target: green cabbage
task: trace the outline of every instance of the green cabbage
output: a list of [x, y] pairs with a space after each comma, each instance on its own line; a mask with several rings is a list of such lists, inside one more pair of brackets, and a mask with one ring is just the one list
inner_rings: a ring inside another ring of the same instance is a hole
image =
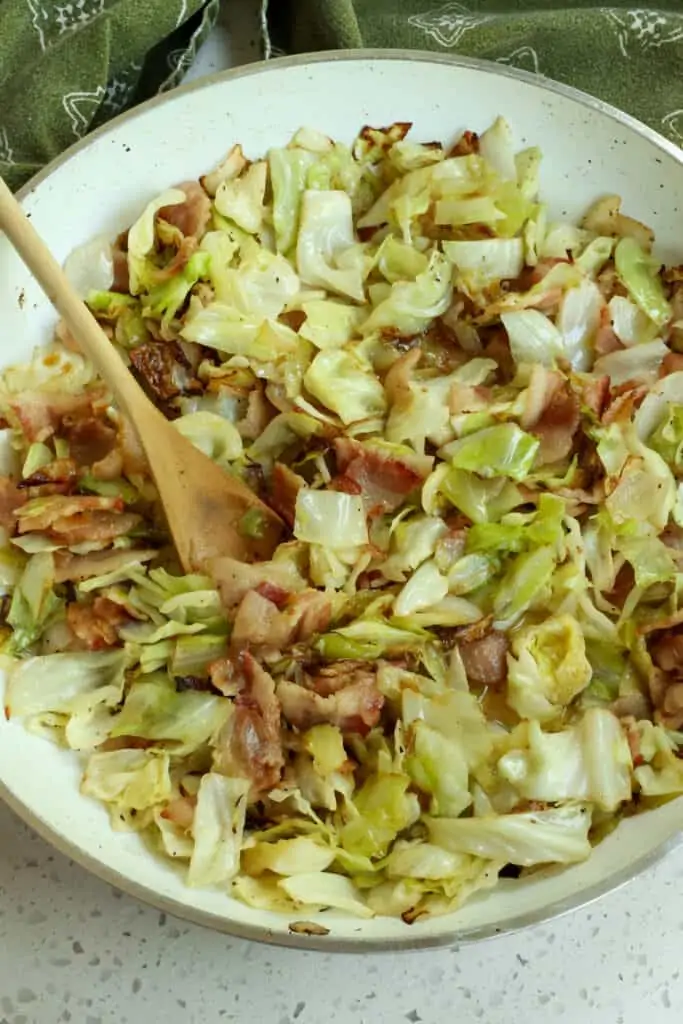
[[427, 825], [431, 842], [450, 851], [525, 866], [548, 863], [571, 863], [585, 860], [592, 850], [588, 837], [591, 822], [591, 813], [588, 805], [579, 803], [545, 810], [501, 815], [494, 817], [450, 818], [427, 818]]
[[249, 787], [249, 783], [245, 779], [227, 777], [209, 772], [201, 777], [192, 827], [194, 843], [188, 871], [188, 883], [192, 886], [204, 886], [223, 885], [234, 877], [239, 869]]
[[587, 657], [583, 633], [577, 621], [568, 615], [549, 618], [538, 626], [529, 626], [515, 633], [512, 640], [512, 653], [508, 658], [508, 703], [522, 717], [543, 722], [556, 717], [591, 681], [592, 667]]

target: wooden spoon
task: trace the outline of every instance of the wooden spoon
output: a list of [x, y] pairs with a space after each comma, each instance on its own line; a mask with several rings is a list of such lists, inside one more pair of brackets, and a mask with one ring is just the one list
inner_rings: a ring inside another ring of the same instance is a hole
[[[283, 524], [276, 514], [237, 478], [224, 471], [183, 437], [146, 396], [124, 364], [89, 310], [75, 292], [62, 269], [25, 215], [4, 181], [0, 177], [0, 227], [60, 314], [83, 352], [92, 362], [111, 389], [121, 410], [134, 425], [149, 463], [177, 552], [185, 571], [206, 571], [211, 561], [222, 554], [243, 561], [267, 560], [279, 540]], [[255, 537], [243, 517], [253, 510], [259, 536]]]

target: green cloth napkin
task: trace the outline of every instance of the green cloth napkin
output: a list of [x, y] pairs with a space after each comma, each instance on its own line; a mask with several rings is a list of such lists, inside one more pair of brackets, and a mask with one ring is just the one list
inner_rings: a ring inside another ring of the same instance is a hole
[[0, 173], [12, 188], [17, 188], [46, 163], [93, 128], [131, 106], [163, 90], [177, 85], [215, 22], [220, 0], [0, 0]]
[[612, 0], [610, 6], [599, 6], [589, 0], [385, 0], [269, 0], [264, 0], [270, 52], [303, 52], [322, 49], [368, 47], [420, 48], [484, 58], [571, 84], [625, 110], [683, 146], [683, 0], [661, 0], [656, 4]]

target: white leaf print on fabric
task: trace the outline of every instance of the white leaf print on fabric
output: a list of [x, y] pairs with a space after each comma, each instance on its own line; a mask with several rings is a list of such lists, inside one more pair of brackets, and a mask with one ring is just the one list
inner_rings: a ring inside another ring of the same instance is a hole
[[487, 15], [475, 14], [458, 2], [448, 2], [435, 9], [419, 15], [413, 15], [407, 19], [409, 24], [422, 30], [443, 47], [455, 47], [466, 33], [491, 20], [491, 16]]
[[180, 6], [180, 10], [176, 22], [176, 28], [180, 27], [185, 20], [187, 16], [187, 0], [181, 0]]
[[166, 63], [169, 71], [174, 72], [185, 73], [191, 66], [193, 62], [195, 54], [190, 50], [186, 48], [179, 48], [169, 51], [166, 57]]
[[683, 109], [678, 109], [671, 112], [664, 117], [661, 122], [664, 129], [669, 136], [675, 140], [678, 144], [683, 146]]
[[603, 12], [615, 31], [623, 56], [628, 59], [634, 50], [645, 52], [657, 49], [665, 45], [673, 44], [683, 40], [683, 26], [673, 25], [665, 13], [641, 8], [637, 8], [625, 10], [606, 7]]
[[510, 66], [536, 74], [540, 74], [539, 60], [537, 52], [530, 46], [526, 45], [516, 49], [509, 55], [497, 58], [496, 62], [505, 65]]
[[72, 131], [76, 138], [81, 138], [87, 131], [93, 118], [106, 94], [105, 86], [100, 85], [93, 91], [76, 91], [66, 94], [62, 99], [62, 105], [71, 122]]
[[0, 128], [0, 163], [10, 166], [14, 164], [13, 150], [10, 144], [6, 128], [4, 126]]
[[44, 51], [64, 34], [86, 25], [103, 13], [105, 0], [67, 0], [63, 3], [54, 5], [46, 0], [26, 0], [31, 16], [31, 23], [38, 34], [40, 47]]
[[121, 70], [107, 82], [101, 105], [102, 114], [109, 118], [123, 111], [129, 104], [133, 98], [142, 68], [142, 64], [134, 61], [125, 68]]

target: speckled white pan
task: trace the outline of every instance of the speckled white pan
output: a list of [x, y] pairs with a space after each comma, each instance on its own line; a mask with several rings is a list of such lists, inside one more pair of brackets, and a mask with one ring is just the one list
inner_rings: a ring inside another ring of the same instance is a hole
[[[135, 110], [77, 145], [23, 191], [23, 202], [35, 225], [59, 258], [100, 231], [112, 236], [131, 223], [147, 199], [175, 182], [204, 173], [235, 142], [241, 142], [250, 157], [286, 141], [303, 124], [349, 142], [362, 124], [384, 125], [398, 119], [414, 121], [416, 138], [450, 140], [465, 127], [482, 130], [500, 113], [509, 118], [520, 145], [539, 144], [544, 152], [543, 189], [554, 215], [576, 216], [601, 193], [620, 193], [628, 213], [654, 226], [663, 258], [679, 262], [683, 256], [683, 153], [635, 121], [573, 90], [497, 65], [415, 53], [367, 51], [285, 59], [206, 79]], [[640, 873], [678, 839], [683, 822], [683, 798], [623, 824], [596, 849], [589, 861], [564, 871], [549, 871], [522, 882], [509, 881], [450, 916], [408, 925], [389, 919], [360, 921], [329, 913], [320, 916], [330, 935], [316, 938], [289, 934], [287, 918], [250, 909], [222, 894], [188, 889], [173, 865], [154, 859], [135, 836], [112, 833], [104, 808], [79, 795], [79, 767], [76, 757], [24, 732], [21, 724], [0, 719], [0, 794], [32, 826], [57, 847], [106, 880], [167, 911], [228, 932], [267, 941], [337, 950], [426, 947], [506, 932], [583, 904]], [[27, 358], [33, 346], [47, 340], [56, 316], [5, 241], [0, 239], [1, 365]]]

